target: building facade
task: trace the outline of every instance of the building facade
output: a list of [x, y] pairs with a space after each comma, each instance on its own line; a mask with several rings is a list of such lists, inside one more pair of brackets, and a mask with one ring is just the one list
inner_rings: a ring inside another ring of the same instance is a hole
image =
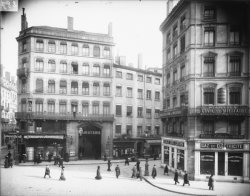
[[28, 160], [33, 160], [38, 153], [42, 155], [42, 160], [48, 160], [49, 154], [69, 155], [70, 160], [80, 159], [86, 157], [99, 158], [106, 153], [112, 154], [110, 138], [112, 138], [114, 117], [111, 113], [112, 109], [112, 89], [113, 51], [114, 44], [112, 34], [112, 27], [109, 23], [108, 34], [91, 33], [73, 29], [73, 18], [68, 17], [68, 25], [67, 29], [44, 26], [28, 27], [26, 17], [23, 9], [22, 22], [22, 28], [18, 37], [16, 38], [18, 43], [18, 68], [17, 72], [18, 80], [18, 110], [16, 117], [19, 128], [19, 146], [18, 151], [22, 154], [26, 152]]
[[161, 91], [162, 75], [159, 71], [155, 72], [129, 66], [114, 64], [113, 68], [114, 72], [113, 87], [115, 93], [114, 96], [114, 100], [113, 104], [115, 119], [113, 127], [114, 131], [114, 136], [113, 157], [119, 157], [136, 152], [138, 156], [160, 154], [161, 148], [160, 137], [162, 134], [161, 121], [159, 117], [160, 110], [162, 106], [162, 95]]
[[180, 0], [176, 6], [172, 9], [160, 27], [163, 37], [163, 109], [161, 113], [164, 135], [162, 139], [162, 163], [167, 164], [172, 170], [178, 169], [182, 172], [186, 170], [194, 180], [204, 180], [213, 172], [217, 180], [225, 180], [249, 181], [250, 112], [249, 108], [250, 100], [249, 88], [250, 80], [249, 29], [250, 19], [249, 15], [250, 7], [248, 1], [222, 1]]

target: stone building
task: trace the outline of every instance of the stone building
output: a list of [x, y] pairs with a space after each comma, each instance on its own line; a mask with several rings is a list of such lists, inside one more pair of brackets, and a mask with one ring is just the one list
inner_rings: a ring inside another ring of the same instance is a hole
[[[169, 13], [160, 27], [163, 37], [163, 110], [160, 115], [163, 123], [162, 154], [162, 163], [169, 165], [172, 170], [177, 169], [181, 171], [187, 170], [191, 177], [196, 180], [205, 180], [212, 172], [217, 180], [230, 181], [249, 181], [250, 112], [249, 108], [250, 100], [249, 88], [250, 82], [250, 56], [249, 52], [250, 8], [249, 2], [242, 0], [236, 1], [232, 0], [228, 1], [218, 0], [209, 1], [199, 0], [180, 0], [173, 9], [168, 7]], [[172, 4], [170, 0], [168, 6]]]

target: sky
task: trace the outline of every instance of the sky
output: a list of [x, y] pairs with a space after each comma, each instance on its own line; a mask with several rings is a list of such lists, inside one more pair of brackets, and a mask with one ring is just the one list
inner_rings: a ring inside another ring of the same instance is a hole
[[91, 0], [93, 1], [82, 0], [19, 0], [18, 12], [2, 12], [1, 48], [1, 61], [5, 71], [10, 71], [12, 75], [16, 75], [17, 64], [18, 60], [18, 47], [16, 39], [21, 28], [21, 19], [22, 9], [24, 6], [29, 28], [30, 26], [49, 26], [63, 28], [67, 28], [67, 16], [74, 17], [74, 29], [79, 30], [96, 33], [108, 33], [108, 23], [112, 21], [113, 27], [113, 34], [115, 45], [115, 55], [126, 56], [126, 63], [132, 63], [137, 68], [138, 54], [142, 54], [144, 67], [162, 67], [162, 35], [159, 29], [160, 25], [166, 17], [166, 0], [129, 0], [125, 1], [119, 0]]

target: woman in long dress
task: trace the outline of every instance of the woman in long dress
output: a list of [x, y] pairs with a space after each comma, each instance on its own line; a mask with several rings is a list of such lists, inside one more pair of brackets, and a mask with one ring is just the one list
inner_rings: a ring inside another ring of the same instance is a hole
[[95, 178], [97, 180], [103, 179], [102, 178], [100, 174], [100, 166], [98, 166], [97, 169], [97, 174]]
[[61, 175], [59, 179], [60, 180], [66, 180], [65, 176], [64, 175], [64, 166], [62, 166], [61, 169]]

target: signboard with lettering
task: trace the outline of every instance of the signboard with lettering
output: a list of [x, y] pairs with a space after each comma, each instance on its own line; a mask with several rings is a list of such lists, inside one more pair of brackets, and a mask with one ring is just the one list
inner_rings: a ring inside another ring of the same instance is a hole
[[172, 140], [164, 140], [163, 142], [164, 144], [168, 144], [176, 146], [184, 147], [184, 142], [180, 141]]
[[223, 146], [223, 143], [201, 143], [200, 146], [200, 148], [211, 149], [211, 148], [218, 149], [222, 149], [224, 147], [227, 149], [243, 149], [243, 144], [224, 144]]
[[224, 88], [219, 88], [218, 91], [218, 97], [217, 95], [218, 99], [218, 103], [220, 104], [222, 104], [226, 103], [226, 89]]
[[83, 131], [83, 135], [100, 135], [101, 133], [101, 131], [95, 130], [91, 131], [93, 130], [89, 130], [87, 131]]

